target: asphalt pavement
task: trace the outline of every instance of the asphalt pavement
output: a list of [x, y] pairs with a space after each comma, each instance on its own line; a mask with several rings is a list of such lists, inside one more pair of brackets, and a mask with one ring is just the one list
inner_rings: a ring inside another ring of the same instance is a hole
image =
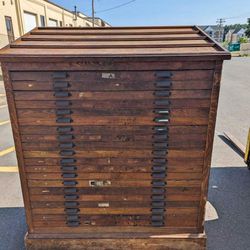
[[[250, 61], [250, 57], [246, 58], [234, 58], [230, 61], [225, 61], [224, 65], [216, 129], [213, 152], [211, 175], [210, 176], [209, 199], [210, 202], [217, 212], [218, 219], [212, 220], [206, 222], [206, 231], [208, 238], [208, 250], [250, 250], [250, 172], [246, 167], [242, 159], [217, 136], [224, 131], [231, 133], [244, 144], [246, 143], [247, 134], [250, 124]], [[26, 226], [19, 177], [17, 171], [17, 164], [15, 154], [14, 147], [3, 85], [0, 80], [0, 250], [24, 250], [23, 240], [26, 230]]]

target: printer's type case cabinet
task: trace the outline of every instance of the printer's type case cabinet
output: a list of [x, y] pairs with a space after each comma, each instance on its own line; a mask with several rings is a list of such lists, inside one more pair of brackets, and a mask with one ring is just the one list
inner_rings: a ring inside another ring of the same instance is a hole
[[221, 76], [222, 61], [231, 57], [227, 53], [196, 27], [145, 27], [141, 28], [37, 28], [0, 52], [5, 86], [15, 142], [28, 227], [26, 242], [26, 249], [205, 249], [204, 216], [216, 114]]

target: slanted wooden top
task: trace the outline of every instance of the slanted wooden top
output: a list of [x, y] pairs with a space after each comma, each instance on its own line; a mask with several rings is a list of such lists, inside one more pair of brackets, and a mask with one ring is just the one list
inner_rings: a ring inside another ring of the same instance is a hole
[[229, 59], [231, 55], [196, 26], [182, 26], [178, 27], [114, 27], [92, 28], [37, 28], [22, 37], [6, 47], [0, 50], [0, 61], [19, 60], [22, 58], [37, 58], [41, 59], [46, 58], [71, 57], [69, 58], [80, 57], [155, 57], [153, 56], [177, 57], [190, 56], [195, 57], [199, 56], [218, 57], [221, 59]]

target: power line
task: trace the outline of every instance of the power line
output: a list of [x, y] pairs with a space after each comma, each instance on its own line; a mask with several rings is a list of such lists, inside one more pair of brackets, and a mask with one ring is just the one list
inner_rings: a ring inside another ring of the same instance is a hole
[[219, 18], [221, 19], [217, 19], [218, 26], [219, 30], [218, 29], [219, 33], [218, 41], [221, 42], [223, 41], [223, 23], [225, 23], [225, 19], [223, 18]]
[[96, 13], [100, 13], [105, 12], [119, 8], [130, 4], [136, 1], [137, 0], [132, 0], [127, 2], [126, 2], [122, 4], [118, 5], [115, 6], [110, 8], [98, 11], [96, 11]]
[[235, 19], [245, 17], [249, 15], [250, 15], [250, 12], [249, 12], [236, 16], [228, 17], [222, 18], [225, 19]]

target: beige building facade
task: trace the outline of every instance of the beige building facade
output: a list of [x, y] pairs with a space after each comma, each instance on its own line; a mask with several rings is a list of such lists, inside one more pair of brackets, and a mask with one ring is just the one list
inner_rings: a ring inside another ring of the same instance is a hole
[[[64, 8], [49, 1], [43, 0], [0, 0], [0, 47], [2, 47], [38, 26], [43, 27], [51, 26], [60, 27], [88, 27], [92, 26], [91, 18], [81, 13], [77, 12], [72, 12]], [[100, 18], [99, 18], [95, 18], [95, 26], [110, 26]]]

